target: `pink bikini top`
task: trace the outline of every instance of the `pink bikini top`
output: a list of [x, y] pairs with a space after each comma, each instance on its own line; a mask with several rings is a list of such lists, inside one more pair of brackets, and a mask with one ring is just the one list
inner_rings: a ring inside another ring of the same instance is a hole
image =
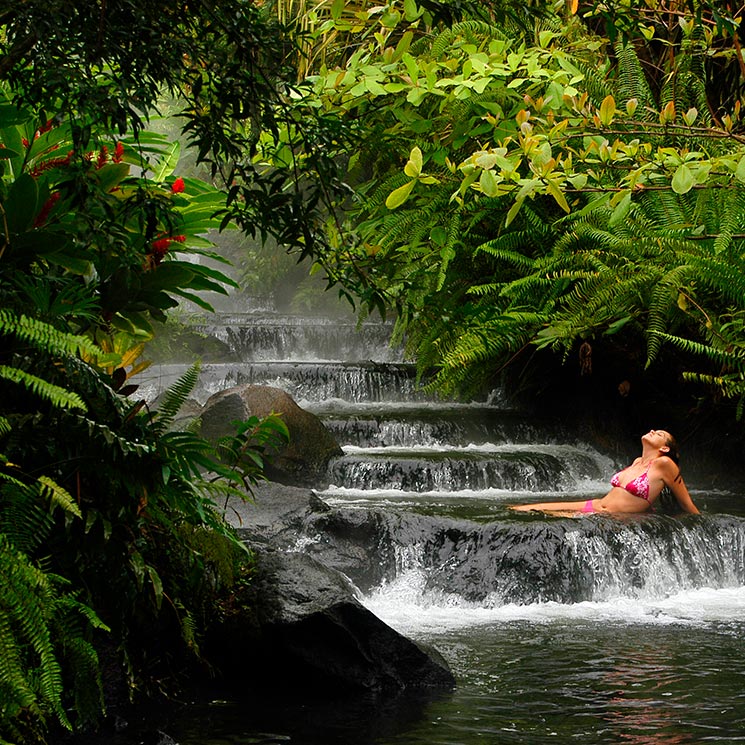
[[612, 478], [610, 484], [615, 487], [621, 487], [631, 494], [641, 498], [649, 502], [649, 481], [647, 473], [651, 464], [650, 462], [646, 471], [624, 485], [620, 483], [619, 476], [621, 472], [617, 472]]

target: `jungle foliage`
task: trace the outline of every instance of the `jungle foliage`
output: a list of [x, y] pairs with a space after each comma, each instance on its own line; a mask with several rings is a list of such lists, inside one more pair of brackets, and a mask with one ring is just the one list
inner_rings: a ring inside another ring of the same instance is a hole
[[[0, 577], [0, 739], [14, 743], [45, 742], [56, 729], [82, 729], [100, 720], [105, 706], [99, 681], [103, 649], [125, 670], [130, 694], [168, 690], [199, 656], [200, 634], [241, 553], [214, 502], [225, 493], [244, 493], [260, 475], [263, 453], [287, 433], [278, 419], [242, 422], [235, 436], [215, 446], [172, 425], [199, 371], [191, 369], [154, 412], [140, 400], [129, 377], [142, 368], [141, 345], [182, 297], [209, 309], [204, 292], [226, 292], [231, 283], [206, 233], [235, 224], [251, 235], [271, 236], [299, 257], [307, 257], [363, 311], [393, 312], [412, 355], [442, 391], [466, 395], [540, 349], [590, 368], [597, 347], [617, 348], [641, 370], [653, 368], [674, 349], [685, 376], [742, 415], [745, 402], [745, 129], [740, 118], [743, 71], [738, 14], [726, 3], [598, 3], [443, 0], [220, 2], [9, 0], [0, 11]], [[147, 120], [164, 94], [182, 103], [183, 137], [213, 182], [178, 177], [179, 145], [148, 131]]]
[[[399, 332], [423, 372], [435, 371], [435, 388], [466, 396], [506, 367], [523, 366], [541, 348], [587, 363], [596, 347], [621, 349], [640, 374], [676, 354], [670, 382], [697, 381], [701, 393], [732, 407], [739, 418], [745, 405], [745, 262], [742, 225], [745, 194], [745, 138], [741, 112], [743, 72], [739, 14], [727, 3], [544, 3], [540, 13], [518, 14], [492, 3], [484, 14], [442, 26], [421, 3], [409, 0], [363, 9], [357, 4], [337, 3], [314, 28], [318, 61], [306, 78], [312, 89], [297, 103], [298, 115], [310, 109], [342, 117], [359, 137], [338, 147], [354, 191], [327, 226], [333, 249], [317, 255], [319, 265], [371, 307], [395, 308]], [[262, 151], [268, 166], [279, 164], [273, 140]], [[332, 58], [333, 41], [350, 32], [342, 54]]]
[[200, 655], [200, 641], [227, 587], [250, 568], [250, 560], [221, 515], [226, 496], [246, 497], [260, 477], [266, 451], [287, 439], [287, 429], [277, 416], [238, 422], [235, 435], [213, 444], [175, 425], [178, 412], [197, 380], [198, 364], [191, 368], [152, 409], [138, 395], [130, 377], [147, 365], [139, 356], [154, 327], [183, 298], [209, 311], [205, 293], [225, 293], [234, 283], [219, 267], [223, 261], [206, 235], [226, 225], [226, 196], [214, 185], [177, 175], [180, 145], [145, 129], [147, 116], [164, 90], [179, 91], [186, 102], [187, 133], [203, 161], [215, 163], [247, 151], [266, 102], [277, 99], [275, 69], [267, 60], [275, 35], [249, 2], [164, 6], [152, 2], [78, 3], [5, 2], [0, 19], [0, 742], [21, 744], [59, 741], [61, 731], [96, 727], [107, 710], [100, 669], [116, 670], [125, 697], [171, 693], [191, 667], [209, 665]]

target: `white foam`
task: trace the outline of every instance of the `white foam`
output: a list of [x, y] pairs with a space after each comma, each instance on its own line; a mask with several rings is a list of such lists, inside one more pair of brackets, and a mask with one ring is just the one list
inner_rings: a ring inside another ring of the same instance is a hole
[[490, 597], [478, 604], [465, 601], [458, 596], [424, 591], [424, 575], [415, 569], [404, 573], [396, 580], [361, 599], [368, 608], [387, 623], [404, 634], [425, 635], [478, 626], [524, 622], [540, 624], [566, 621], [595, 623], [606, 622], [621, 624], [686, 625], [703, 626], [715, 623], [740, 622], [745, 615], [745, 587], [719, 588], [702, 588], [683, 591], [659, 598], [618, 597], [602, 601], [589, 601], [574, 603], [544, 602], [521, 605], [510, 603], [502, 605], [498, 597]]

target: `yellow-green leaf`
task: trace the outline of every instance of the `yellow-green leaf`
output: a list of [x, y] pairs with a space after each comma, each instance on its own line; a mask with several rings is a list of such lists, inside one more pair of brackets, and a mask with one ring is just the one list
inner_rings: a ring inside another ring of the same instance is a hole
[[569, 213], [570, 209], [565, 196], [556, 182], [552, 179], [546, 179], [547, 188], [549, 192], [554, 198], [557, 203], [565, 212]]
[[385, 203], [387, 208], [391, 210], [395, 209], [406, 202], [417, 180], [413, 180], [394, 190], [387, 198]]
[[743, 155], [739, 162], [735, 171], [735, 176], [740, 182], [745, 182], [745, 155]]
[[498, 182], [492, 170], [482, 170], [479, 181], [482, 192], [489, 197], [495, 197], [498, 192]]
[[610, 125], [616, 112], [616, 106], [615, 101], [612, 95], [608, 95], [604, 99], [601, 104], [599, 115], [601, 123], [605, 126]]
[[518, 198], [512, 206], [508, 212], [505, 222], [505, 226], [509, 226], [514, 219], [517, 215], [523, 203], [524, 199]]
[[693, 174], [686, 164], [684, 163], [679, 165], [674, 174], [671, 183], [673, 191], [678, 194], [684, 194], [691, 190], [695, 181]]
[[408, 161], [404, 169], [405, 174], [412, 178], [417, 178], [421, 173], [423, 162], [422, 152], [418, 146], [415, 146], [411, 151]]

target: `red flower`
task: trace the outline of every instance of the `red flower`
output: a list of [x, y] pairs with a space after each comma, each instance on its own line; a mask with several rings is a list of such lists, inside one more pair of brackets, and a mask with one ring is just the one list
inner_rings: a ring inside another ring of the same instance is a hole
[[22, 136], [22, 140], [21, 140], [23, 147], [28, 148], [30, 143], [29, 142], [27, 138], [23, 137]]
[[179, 177], [173, 183], [171, 187], [173, 193], [181, 193], [185, 191], [185, 183], [183, 178]]
[[74, 150], [70, 150], [66, 156], [57, 158], [49, 159], [38, 164], [28, 172], [30, 175], [35, 178], [45, 171], [58, 167], [69, 165], [74, 154]]
[[172, 241], [180, 243], [185, 243], [187, 239], [188, 238], [184, 235], [180, 235], [176, 236], [173, 236], [171, 239]]
[[121, 142], [117, 142], [112, 160], [113, 163], [119, 163], [122, 161], [124, 153], [124, 147]]
[[34, 227], [39, 227], [45, 224], [52, 209], [61, 196], [60, 192], [55, 192], [48, 198], [42, 207], [34, 222]]
[[172, 239], [168, 237], [163, 237], [152, 242], [150, 248], [147, 253], [151, 256], [153, 265], [158, 265], [167, 253], [169, 249]]
[[101, 149], [98, 156], [97, 165], [98, 169], [102, 168], [107, 162], [108, 158], [108, 148], [104, 145]]

